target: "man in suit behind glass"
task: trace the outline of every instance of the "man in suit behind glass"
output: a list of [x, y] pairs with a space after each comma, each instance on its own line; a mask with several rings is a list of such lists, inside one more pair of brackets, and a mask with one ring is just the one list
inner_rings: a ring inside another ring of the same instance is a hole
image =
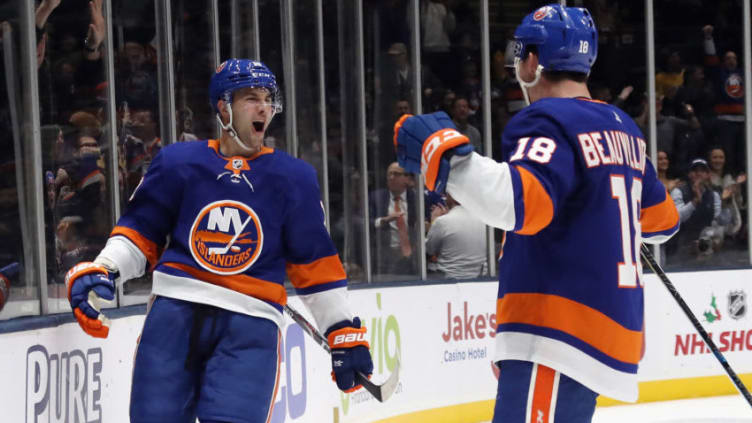
[[417, 215], [415, 194], [410, 188], [410, 175], [396, 162], [392, 162], [387, 169], [387, 188], [374, 191], [370, 194], [369, 207], [374, 242], [373, 246], [377, 273], [410, 274], [415, 272], [415, 231], [410, 229], [415, 227]]

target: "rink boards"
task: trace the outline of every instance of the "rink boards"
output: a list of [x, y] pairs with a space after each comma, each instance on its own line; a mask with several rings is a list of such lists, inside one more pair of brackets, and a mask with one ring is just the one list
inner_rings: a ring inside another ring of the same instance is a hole
[[[455, 284], [427, 285], [352, 290], [349, 295], [354, 308], [368, 327], [375, 368], [373, 380], [379, 382], [392, 372], [399, 356], [401, 381], [395, 395], [385, 404], [378, 403], [363, 391], [343, 396], [331, 381], [329, 357], [295, 323], [284, 327], [284, 354], [278, 394], [272, 422], [474, 422], [490, 420], [496, 383], [492, 363], [494, 344], [496, 282], [476, 282]], [[74, 323], [0, 335], [0, 400], [3, 422], [127, 422], [129, 389], [133, 353], [144, 315], [114, 318], [109, 338], [103, 341], [86, 336]], [[688, 397], [729, 394], [735, 392], [718, 362], [703, 345], [699, 336], [658, 279], [651, 275], [646, 276], [646, 354], [640, 368], [640, 402]], [[749, 311], [750, 270], [670, 274], [670, 278], [746, 384], [752, 382], [752, 324]], [[289, 303], [309, 317], [298, 299], [292, 296]], [[610, 399], [600, 398], [601, 406], [615, 403]]]

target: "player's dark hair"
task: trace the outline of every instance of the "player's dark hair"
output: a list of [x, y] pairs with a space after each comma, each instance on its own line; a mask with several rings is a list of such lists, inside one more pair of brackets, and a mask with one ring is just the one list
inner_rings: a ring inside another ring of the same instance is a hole
[[[542, 74], [548, 80], [552, 82], [559, 82], [567, 80], [570, 80], [581, 83], [586, 83], [588, 79], [588, 75], [580, 72], [566, 71], [548, 71], [544, 70]], [[528, 54], [531, 53], [538, 55], [538, 50], [537, 45], [531, 45], [533, 44], [525, 46], [525, 52], [523, 57], [527, 58]]]
[[546, 79], [552, 82], [559, 82], [567, 80], [570, 80], [581, 83], [586, 83], [588, 79], [588, 75], [580, 72], [566, 71], [545, 71], [544, 69], [543, 75]]

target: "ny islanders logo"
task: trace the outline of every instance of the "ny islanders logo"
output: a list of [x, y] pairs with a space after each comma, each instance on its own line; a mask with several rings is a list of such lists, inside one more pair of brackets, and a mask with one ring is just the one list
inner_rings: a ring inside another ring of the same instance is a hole
[[254, 210], [242, 203], [230, 200], [214, 202], [204, 207], [194, 220], [191, 230], [189, 239], [191, 253], [195, 261], [205, 269], [213, 273], [224, 275], [232, 275], [241, 273], [248, 269], [258, 258], [263, 246], [263, 233], [259, 219]]
[[533, 19], [536, 21], [540, 21], [547, 17], [551, 17], [553, 9], [552, 7], [548, 6], [544, 6], [535, 11], [533, 15]]
[[724, 87], [727, 94], [730, 98], [738, 99], [743, 97], [744, 93], [743, 79], [742, 76], [736, 73], [732, 73], [734, 74], [729, 75], [725, 82]]

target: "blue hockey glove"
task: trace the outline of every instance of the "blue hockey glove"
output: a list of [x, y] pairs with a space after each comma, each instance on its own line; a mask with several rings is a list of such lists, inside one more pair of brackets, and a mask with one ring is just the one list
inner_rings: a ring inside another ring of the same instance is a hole
[[109, 332], [110, 320], [99, 311], [102, 306], [114, 304], [115, 285], [113, 281], [114, 275], [109, 273], [103, 266], [90, 262], [81, 262], [70, 269], [67, 273], [65, 278], [70, 304], [78, 323], [85, 332], [93, 337], [106, 338]]
[[355, 375], [357, 371], [370, 378], [373, 371], [373, 364], [369, 349], [369, 344], [366, 340], [366, 328], [361, 326], [360, 318], [355, 317], [352, 322], [348, 321], [339, 322], [328, 329], [325, 334], [331, 350], [332, 364], [332, 375], [339, 389], [348, 393], [359, 389], [363, 386], [355, 383]]
[[431, 114], [417, 115], [403, 115], [394, 126], [394, 142], [397, 153], [398, 163], [407, 171], [413, 173], [423, 173], [426, 187], [430, 190], [442, 194], [445, 190], [450, 168], [449, 159], [454, 155], [469, 155], [474, 150], [468, 138], [457, 131], [455, 125], [445, 112], [436, 112]]

